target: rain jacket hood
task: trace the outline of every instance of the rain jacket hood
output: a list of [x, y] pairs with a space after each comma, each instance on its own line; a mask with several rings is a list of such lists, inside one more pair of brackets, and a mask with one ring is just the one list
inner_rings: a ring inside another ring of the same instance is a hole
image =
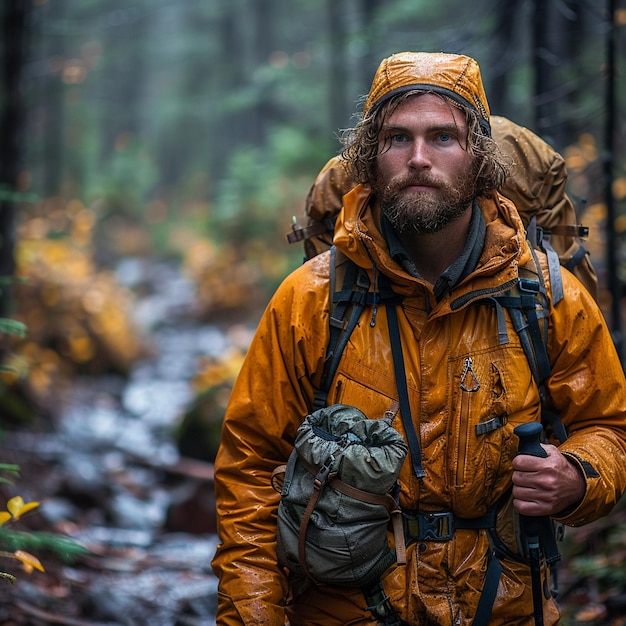
[[421, 90], [443, 94], [451, 98], [477, 115], [484, 133], [490, 135], [489, 116], [489, 107], [482, 81], [479, 66], [475, 60], [467, 56], [443, 53], [402, 52], [393, 55], [383, 60], [376, 73], [363, 110], [363, 116], [371, 113], [394, 95], [413, 90]]

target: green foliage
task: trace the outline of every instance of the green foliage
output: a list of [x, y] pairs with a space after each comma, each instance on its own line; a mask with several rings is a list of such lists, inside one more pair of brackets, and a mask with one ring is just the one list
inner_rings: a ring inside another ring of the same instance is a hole
[[121, 215], [140, 218], [146, 200], [158, 180], [158, 173], [154, 162], [146, 150], [137, 139], [130, 136], [119, 137], [114, 150], [110, 155], [108, 161], [101, 170], [91, 186], [85, 190], [86, 197], [103, 199], [104, 218], [113, 215]]
[[29, 552], [42, 553], [47, 553], [65, 563], [71, 563], [76, 561], [80, 557], [88, 555], [89, 551], [83, 546], [71, 539], [57, 534], [45, 532], [34, 532], [18, 531], [11, 529], [0, 527], [0, 546], [7, 551], [24, 550]]
[[[0, 483], [8, 484], [13, 485], [13, 478], [18, 478], [20, 473], [20, 466], [13, 464], [0, 463]], [[9, 478], [4, 475], [8, 475], [12, 478]]]
[[287, 215], [301, 212], [304, 205], [304, 197], [310, 186], [314, 174], [327, 157], [322, 144], [295, 127], [283, 126], [273, 130], [269, 139], [267, 148], [244, 146], [234, 153], [229, 163], [227, 175], [218, 187], [214, 218], [217, 230], [225, 229], [238, 240], [276, 232], [277, 227], [286, 230], [288, 226]]
[[37, 196], [32, 193], [26, 193], [20, 192], [16, 190], [11, 186], [0, 184], [0, 202], [8, 201], [9, 202], [32, 202], [36, 200]]
[[0, 318], [0, 333], [7, 335], [18, 337], [22, 338], [26, 336], [27, 332], [27, 328], [25, 324], [16, 320], [5, 318]]

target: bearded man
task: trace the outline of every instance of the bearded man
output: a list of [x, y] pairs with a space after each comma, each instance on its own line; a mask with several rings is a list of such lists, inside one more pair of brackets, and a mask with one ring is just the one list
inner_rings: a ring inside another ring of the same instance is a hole
[[[332, 263], [329, 251], [314, 257], [285, 279], [263, 315], [231, 397], [214, 470], [221, 541], [212, 565], [219, 579], [218, 624], [317, 626], [374, 625], [381, 621], [380, 605], [386, 606], [385, 623], [419, 625], [532, 624], [537, 610], [528, 558], [516, 543], [517, 519], [549, 516], [564, 524], [583, 525], [609, 513], [626, 488], [626, 390], [622, 369], [606, 325], [594, 300], [571, 273], [562, 271], [564, 297], [546, 307], [550, 372], [541, 391], [507, 310], [493, 306], [495, 297], [508, 291], [535, 257], [546, 282], [550, 282], [545, 257], [533, 255], [515, 205], [498, 193], [508, 169], [491, 137], [489, 108], [477, 63], [464, 55], [404, 52], [384, 59], [377, 71], [356, 128], [346, 134], [342, 157], [357, 185], [345, 195], [332, 242], [338, 252], [368, 277], [369, 300], [343, 351], [328, 387], [328, 402], [359, 408], [369, 419], [393, 418], [393, 426], [406, 439], [409, 453], [399, 473], [396, 499], [402, 510], [406, 554], [380, 575], [381, 602], [375, 607], [363, 589], [311, 580], [298, 569], [288, 570], [277, 556], [277, 513], [280, 496], [271, 486], [272, 471], [290, 457], [299, 425], [312, 410], [322, 382], [330, 334]], [[516, 426], [540, 421], [544, 395], [568, 432], [566, 440], [541, 443], [542, 456], [517, 455]], [[560, 610], [550, 593], [544, 561], [539, 599], [542, 623], [557, 624]], [[397, 296], [395, 304], [379, 308], [377, 295], [384, 287]], [[392, 327], [400, 338], [402, 370], [397, 367]], [[486, 613], [481, 598], [490, 585], [495, 588]], [[495, 580], [489, 581], [492, 562], [500, 563]], [[389, 532], [389, 547], [398, 538]]]

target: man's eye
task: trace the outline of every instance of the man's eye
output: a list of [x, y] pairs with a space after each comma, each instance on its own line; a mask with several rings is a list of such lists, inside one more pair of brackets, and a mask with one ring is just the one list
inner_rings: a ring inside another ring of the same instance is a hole
[[391, 135], [391, 141], [394, 143], [401, 143], [407, 141], [407, 139], [406, 135], [399, 133]]
[[439, 135], [437, 135], [437, 140], [441, 143], [449, 143], [455, 139], [456, 135], [454, 135], [450, 133], [439, 133]]

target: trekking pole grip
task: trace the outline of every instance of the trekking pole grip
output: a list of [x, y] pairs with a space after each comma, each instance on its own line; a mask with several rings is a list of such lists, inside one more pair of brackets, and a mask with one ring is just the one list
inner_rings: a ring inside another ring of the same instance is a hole
[[518, 449], [519, 454], [525, 454], [544, 458], [548, 456], [546, 450], [541, 446], [540, 439], [542, 429], [542, 425], [536, 421], [519, 425], [514, 430], [514, 434], [518, 436], [519, 440]]
[[[520, 519], [525, 536], [530, 565], [532, 590], [533, 608], [535, 626], [543, 626], [544, 622], [543, 615], [543, 589], [541, 569], [541, 548], [539, 536], [540, 530], [540, 518], [521, 515]], [[537, 457], [548, 457], [547, 453], [541, 445], [540, 440], [543, 425], [537, 422], [521, 424], [514, 429], [514, 434], [519, 437], [518, 453], [530, 455]]]

